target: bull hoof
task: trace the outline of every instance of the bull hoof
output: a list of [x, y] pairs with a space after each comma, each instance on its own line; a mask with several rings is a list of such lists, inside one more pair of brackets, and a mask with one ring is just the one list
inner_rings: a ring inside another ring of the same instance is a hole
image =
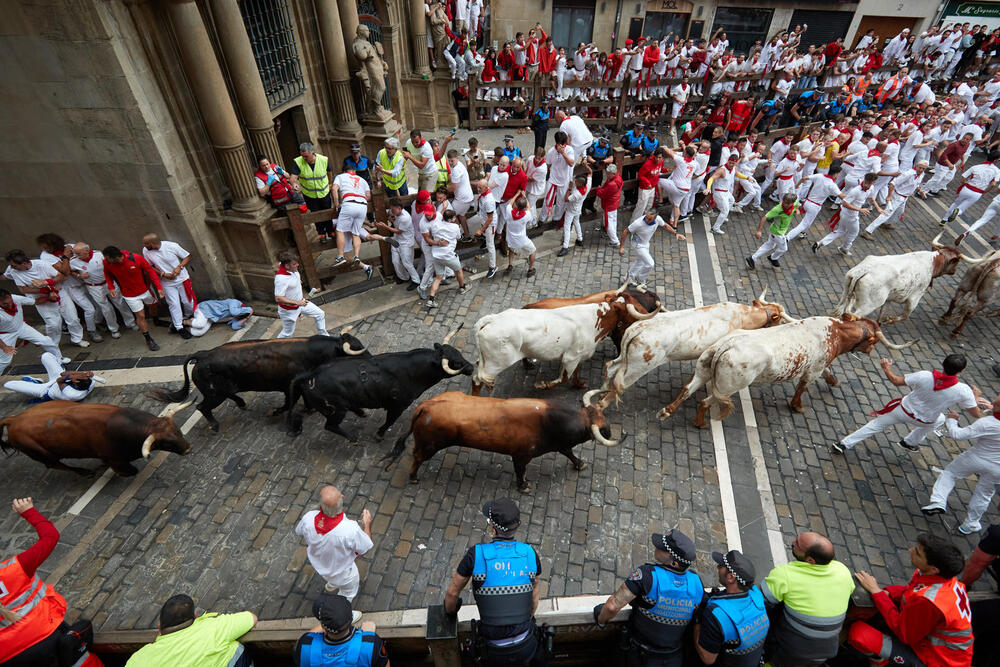
[[286, 410], [287, 409], [283, 406], [278, 406], [280, 407], [273, 408], [270, 413], [270, 416], [277, 416], [283, 414]]
[[696, 428], [703, 429], [707, 428], [707, 423], [703, 421], [699, 423], [697, 420], [693, 422], [693, 424]]
[[220, 427], [221, 426], [217, 423], [209, 423], [208, 426], [212, 432], [217, 433], [219, 433]]
[[531, 484], [526, 482], [524, 485], [518, 485], [518, 491], [523, 494], [527, 494], [531, 493], [531, 488], [532, 490]]
[[790, 401], [789, 404], [790, 409], [800, 414], [805, 412], [805, 408], [800, 403], [796, 404]]
[[412, 477], [408, 480], [410, 484], [414, 484], [414, 485], [418, 483], [418, 479], [416, 477]]
[[880, 323], [880, 324], [884, 325], [893, 324], [899, 322], [903, 318], [899, 317], [890, 317], [892, 318], [888, 318]]
[[839, 386], [840, 382], [838, 378], [834, 377], [831, 377], [826, 379], [827, 384], [831, 387], [835, 387]]
[[660, 420], [666, 420], [671, 417], [673, 413], [666, 408], [664, 408], [659, 411], [657, 415]]
[[574, 465], [575, 470], [580, 471], [585, 470], [588, 466], [588, 465], [585, 461], [581, 461], [578, 465]]
[[383, 441], [385, 434], [386, 433], [378, 429], [374, 435], [375, 439], [379, 441]]

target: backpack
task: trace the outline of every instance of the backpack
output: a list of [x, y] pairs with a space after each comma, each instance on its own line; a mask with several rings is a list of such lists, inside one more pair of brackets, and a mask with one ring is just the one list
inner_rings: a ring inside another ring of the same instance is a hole
[[[288, 203], [291, 199], [291, 187], [287, 180], [284, 176], [279, 175], [275, 171], [275, 181], [271, 184], [269, 192], [274, 205], [279, 206]], [[258, 169], [255, 176], [265, 183], [268, 181], [268, 174]], [[277, 166], [272, 164], [270, 168], [275, 169]]]

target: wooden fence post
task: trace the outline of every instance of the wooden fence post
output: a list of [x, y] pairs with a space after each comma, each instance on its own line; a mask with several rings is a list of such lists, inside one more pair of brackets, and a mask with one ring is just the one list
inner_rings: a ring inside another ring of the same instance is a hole
[[[373, 212], [376, 223], [381, 223], [385, 224], [387, 221], [387, 199], [384, 188], [380, 186], [373, 190], [372, 200]], [[385, 278], [397, 278], [391, 256], [391, 247], [386, 241], [378, 241], [382, 266], [382, 273]]]
[[286, 212], [298, 253], [300, 264], [305, 272], [307, 285], [311, 288], [322, 289], [322, 285], [318, 273], [302, 219], [302, 214], [297, 207], [289, 207]]

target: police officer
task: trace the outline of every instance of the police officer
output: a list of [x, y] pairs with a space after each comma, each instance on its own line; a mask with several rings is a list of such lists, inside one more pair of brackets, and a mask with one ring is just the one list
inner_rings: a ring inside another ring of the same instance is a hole
[[713, 551], [712, 556], [718, 567], [719, 582], [724, 589], [710, 594], [700, 618], [695, 620], [694, 641], [699, 658], [706, 665], [718, 665], [722, 667], [756, 667], [760, 664], [769, 627], [769, 621], [762, 594], [758, 588], [754, 587], [755, 569], [752, 562], [738, 550], [732, 550], [725, 554]]
[[[591, 193], [602, 184], [605, 167], [614, 162], [613, 149], [608, 139], [607, 133], [601, 133], [587, 150], [587, 163], [593, 168], [592, 179], [592, 188]], [[595, 205], [597, 197], [592, 194], [584, 203], [583, 212], [596, 213]]]
[[651, 127], [646, 131], [646, 135], [642, 140], [641, 152], [646, 156], [652, 155], [660, 145], [660, 143], [657, 137], [657, 130], [655, 127]]
[[504, 147], [503, 152], [512, 162], [515, 157], [522, 157], [522, 152], [514, 143], [514, 137], [511, 135], [505, 135], [504, 140]]
[[547, 135], [550, 125], [551, 110], [546, 106], [541, 106], [534, 111], [532, 115], [531, 129], [533, 130], [535, 150], [539, 147], [545, 148], [547, 141]]
[[695, 545], [689, 538], [676, 529], [667, 533], [652, 535], [655, 563], [643, 565], [636, 569], [619, 588], [604, 604], [595, 606], [593, 613], [596, 622], [601, 628], [627, 604], [632, 603], [627, 666], [680, 667], [683, 661], [683, 646], [685, 634], [705, 596], [704, 588], [699, 576], [689, 569], [696, 557]]
[[462, 603], [459, 595], [471, 579], [480, 619], [476, 629], [486, 667], [506, 665], [528, 665], [542, 667], [546, 664], [545, 651], [539, 640], [533, 616], [538, 602], [538, 578], [541, 562], [532, 547], [513, 538], [520, 523], [520, 511], [510, 498], [500, 498], [486, 503], [482, 511], [487, 520], [487, 533], [493, 536], [491, 543], [474, 545], [465, 554], [445, 594], [444, 606], [446, 614], [456, 614]]
[[645, 125], [642, 123], [636, 123], [634, 127], [625, 133], [620, 139], [620, 144], [627, 152], [637, 154], [642, 152], [642, 146], [644, 135]]
[[367, 157], [362, 155], [360, 143], [355, 142], [350, 145], [350, 154], [344, 158], [342, 172], [353, 169], [356, 173], [356, 175], [364, 179], [371, 188], [372, 184], [371, 175], [372, 161]]
[[364, 622], [359, 630], [352, 625], [353, 615], [351, 604], [343, 595], [324, 593], [314, 602], [313, 613], [320, 623], [309, 632], [300, 637], [294, 649], [293, 660], [296, 667], [388, 667], [389, 661], [382, 639], [375, 633], [375, 623]]

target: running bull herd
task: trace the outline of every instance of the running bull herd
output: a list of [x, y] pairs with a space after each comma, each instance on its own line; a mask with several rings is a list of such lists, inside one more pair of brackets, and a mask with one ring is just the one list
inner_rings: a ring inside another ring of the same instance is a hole
[[[699, 404], [694, 424], [703, 429], [709, 416], [724, 420], [733, 410], [732, 396], [752, 384], [798, 382], [789, 407], [803, 413], [802, 395], [808, 385], [822, 376], [831, 387], [839, 383], [828, 367], [838, 356], [852, 351], [870, 354], [878, 342], [895, 351], [916, 343], [897, 345], [887, 339], [880, 326], [908, 317], [937, 277], [955, 274], [961, 262], [970, 263], [941, 322], [957, 321], [951, 337], [959, 336], [970, 318], [1000, 298], [1000, 250], [976, 260], [940, 243], [937, 237], [930, 250], [891, 256], [869, 256], [846, 273], [842, 295], [830, 315], [793, 319], [779, 303], [766, 302], [764, 292], [749, 305], [727, 302], [676, 311], [665, 311], [656, 295], [642, 286], [626, 286], [576, 298], [552, 298], [480, 318], [472, 330], [477, 348], [475, 365], [449, 344], [461, 325], [434, 347], [374, 355], [347, 328], [338, 335], [236, 342], [192, 354], [183, 364], [183, 385], [175, 391], [153, 388], [148, 395], [167, 404], [186, 400], [193, 384], [202, 394], [198, 409], [214, 432], [221, 428], [212, 411], [228, 399], [246, 410], [242, 392], [283, 392], [285, 401], [272, 414], [285, 414], [289, 436], [302, 432], [303, 416], [296, 404], [325, 417], [325, 429], [354, 442], [357, 436], [341, 426], [348, 412], [364, 418], [366, 409], [385, 410], [385, 420], [375, 433], [378, 440], [421, 395], [444, 380], [462, 375], [471, 377], [470, 394], [450, 391], [418, 403], [408, 427], [382, 461], [390, 468], [400, 456], [411, 433], [414, 441], [410, 478], [415, 483], [420, 466], [444, 448], [462, 446], [511, 456], [518, 488], [527, 493], [526, 467], [532, 459], [554, 451], [566, 456], [578, 471], [587, 465], [573, 453], [574, 446], [592, 440], [606, 447], [618, 446], [627, 436], [614, 440], [604, 411], [647, 373], [670, 361], [695, 360], [695, 372], [676, 399], [659, 412], [660, 419], [670, 419], [684, 401], [703, 388], [708, 394]], [[172, 418], [187, 402], [160, 416], [119, 406], [51, 401], [0, 421], [0, 447], [19, 451], [51, 468], [89, 475], [95, 471], [64, 464], [62, 459], [97, 458], [123, 476], [137, 473], [131, 462], [158, 449], [186, 456], [192, 448]], [[580, 408], [555, 399], [481, 397], [482, 389], [493, 390], [498, 374], [520, 361], [529, 369], [533, 360], [559, 361], [560, 373], [556, 379], [536, 381], [535, 388], [548, 389], [570, 381], [577, 390], [585, 388], [578, 371], [606, 337], [613, 341], [619, 356], [606, 364], [603, 387], [585, 392]], [[901, 316], [883, 318], [888, 303], [903, 304]], [[878, 319], [866, 317], [878, 309]]]

